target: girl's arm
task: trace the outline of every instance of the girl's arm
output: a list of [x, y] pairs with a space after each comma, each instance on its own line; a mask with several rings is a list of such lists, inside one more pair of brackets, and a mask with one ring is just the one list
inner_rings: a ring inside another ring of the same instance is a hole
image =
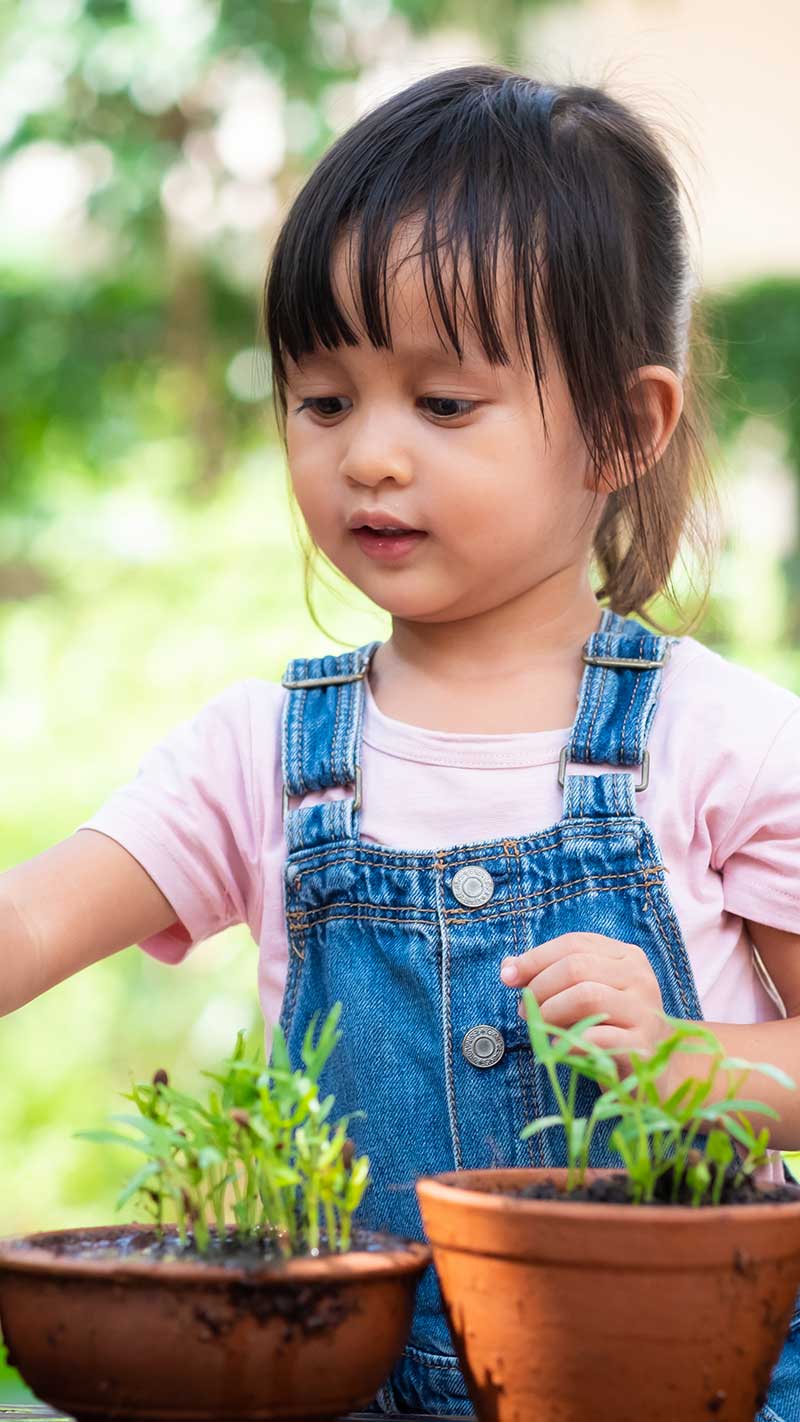
[[[752, 1061], [768, 1062], [781, 1068], [800, 1086], [800, 935], [747, 921], [748, 931], [785, 1006], [787, 1017], [751, 1024], [707, 1023], [718, 1037], [729, 1055]], [[770, 1148], [791, 1151], [800, 1150], [800, 1090], [791, 1093], [765, 1075], [755, 1072], [748, 1075], [742, 1086], [742, 1095], [762, 1101], [779, 1112], [781, 1118], [779, 1122], [752, 1112], [751, 1119], [755, 1128], [770, 1127]], [[696, 1074], [706, 1060], [701, 1056], [682, 1060], [673, 1057], [674, 1071], [669, 1084], [675, 1088], [687, 1075]], [[713, 1102], [721, 1100], [725, 1084], [721, 1079], [709, 1098]]]
[[66, 839], [0, 875], [0, 1016], [8, 1014], [88, 965], [163, 930], [177, 921], [174, 909], [136, 859], [111, 838], [95, 830], [81, 829]]

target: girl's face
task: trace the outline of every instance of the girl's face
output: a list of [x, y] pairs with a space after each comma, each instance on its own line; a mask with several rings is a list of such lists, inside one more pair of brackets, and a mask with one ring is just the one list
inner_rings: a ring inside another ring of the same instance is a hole
[[[295, 494], [313, 540], [350, 581], [396, 619], [439, 623], [474, 617], [524, 596], [555, 579], [554, 587], [587, 581], [592, 534], [606, 499], [601, 493], [593, 500], [588, 458], [559, 366], [546, 345], [543, 396], [550, 440], [547, 444], [533, 377], [517, 354], [509, 366], [491, 366], [467, 325], [463, 364], [439, 338], [426, 299], [419, 260], [406, 256], [389, 285], [392, 351], [375, 349], [364, 337], [356, 347], [321, 350], [288, 365], [287, 456]], [[401, 545], [398, 557], [381, 556], [374, 536], [352, 530], [372, 514], [386, 527], [400, 522], [423, 534]], [[363, 335], [347, 276], [347, 246], [340, 242], [333, 267], [334, 290], [351, 326]], [[501, 327], [508, 352], [515, 352], [509, 283], [505, 282]]]

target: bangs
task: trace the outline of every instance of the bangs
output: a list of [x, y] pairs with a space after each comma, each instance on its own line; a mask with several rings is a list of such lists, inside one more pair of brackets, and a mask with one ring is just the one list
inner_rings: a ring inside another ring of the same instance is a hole
[[[399, 264], [418, 258], [428, 309], [439, 339], [463, 361], [468, 326], [491, 365], [508, 365], [514, 357], [503, 338], [498, 313], [510, 313], [517, 353], [532, 371], [542, 412], [543, 361], [538, 312], [546, 311], [544, 272], [546, 157], [533, 140], [529, 106], [515, 101], [515, 84], [508, 82], [492, 89], [465, 87], [463, 70], [455, 93], [444, 92], [435, 106], [430, 102], [430, 81], [422, 81], [428, 98], [424, 107], [413, 100], [414, 87], [358, 122], [325, 155], [296, 200], [276, 245], [265, 291], [265, 320], [278, 402], [285, 410], [286, 357], [296, 362], [316, 350], [358, 345], [365, 337], [374, 347], [391, 350], [390, 291]], [[338, 301], [333, 278], [334, 258], [344, 240], [349, 285], [361, 332], [355, 330]], [[407, 223], [414, 226], [413, 244], [396, 260], [394, 243]]]

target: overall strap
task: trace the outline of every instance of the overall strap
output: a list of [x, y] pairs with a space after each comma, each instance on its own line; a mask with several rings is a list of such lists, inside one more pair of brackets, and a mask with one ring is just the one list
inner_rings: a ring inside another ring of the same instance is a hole
[[[564, 791], [564, 818], [636, 814], [635, 793], [647, 789], [650, 766], [647, 742], [656, 708], [663, 669], [672, 646], [679, 638], [651, 633], [634, 618], [626, 618], [606, 608], [598, 631], [589, 638], [582, 653], [585, 667], [580, 689], [577, 714], [568, 744], [562, 749], [558, 780]], [[638, 769], [638, 775], [611, 773], [600, 775], [566, 775], [566, 764], [607, 765]]]
[[[358, 813], [361, 797], [360, 746], [363, 706], [363, 683], [372, 655], [381, 642], [375, 641], [348, 653], [290, 660], [281, 684], [289, 691], [285, 704], [282, 727], [283, 810], [286, 842], [290, 852], [358, 838]], [[354, 795], [307, 807], [289, 808], [289, 797], [338, 786], [354, 786]]]

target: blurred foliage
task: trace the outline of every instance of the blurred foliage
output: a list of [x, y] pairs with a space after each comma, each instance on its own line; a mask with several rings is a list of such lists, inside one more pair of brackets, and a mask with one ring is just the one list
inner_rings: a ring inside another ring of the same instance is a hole
[[[722, 378], [718, 381], [715, 408], [720, 437], [727, 444], [740, 433], [745, 422], [755, 416], [767, 420], [784, 437], [784, 458], [800, 486], [800, 279], [792, 276], [769, 276], [727, 293], [708, 295], [705, 302], [709, 317], [709, 332], [722, 356]], [[797, 644], [800, 634], [800, 533], [796, 527], [794, 541], [779, 563], [785, 581], [787, 601], [784, 635], [789, 644]]]
[[[226, 391], [225, 373], [235, 355], [257, 340], [257, 282], [278, 214], [310, 165], [336, 134], [334, 120], [365, 67], [439, 24], [482, 34], [492, 59], [513, 59], [518, 20], [535, 8], [535, 0], [503, 0], [489, 8], [470, 0], [223, 0], [28, 0], [5, 14], [1, 32], [0, 161], [5, 161], [6, 193], [17, 200], [18, 240], [0, 239], [0, 275], [5, 291], [0, 313], [4, 390], [0, 442], [0, 508], [43, 509], [52, 470], [74, 463], [87, 477], [106, 482], [142, 435], [185, 429], [188, 437], [180, 491], [205, 489], [228, 469], [236, 439], [258, 416]], [[54, 199], [44, 189], [62, 187], [65, 219], [54, 246], [43, 239]], [[261, 152], [251, 129], [262, 124]]]

